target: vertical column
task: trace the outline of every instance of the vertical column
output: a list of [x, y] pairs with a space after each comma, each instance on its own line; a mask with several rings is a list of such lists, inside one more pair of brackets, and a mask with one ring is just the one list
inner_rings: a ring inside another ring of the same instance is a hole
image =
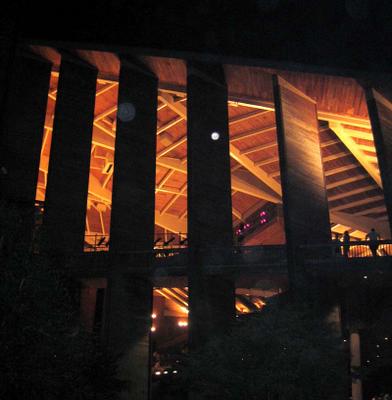
[[350, 335], [350, 355], [351, 361], [352, 387], [352, 400], [362, 400], [362, 382], [356, 370], [361, 367], [361, 359], [360, 340], [360, 336], [358, 332], [352, 332]]
[[144, 67], [122, 59], [120, 74], [114, 165], [110, 238], [110, 252], [140, 250], [152, 250], [154, 233], [155, 186], [157, 103], [157, 78]]
[[83, 279], [81, 283], [80, 300], [80, 320], [82, 325], [87, 332], [92, 333], [96, 330], [97, 326], [101, 326], [102, 322], [102, 310], [104, 302], [103, 299], [102, 292], [107, 286], [107, 280], [104, 278], [97, 278], [95, 279]]
[[[128, 267], [148, 267], [148, 252], [152, 252], [154, 237], [156, 144], [157, 79], [146, 67], [135, 61], [121, 59], [114, 166], [110, 243], [110, 250], [114, 260], [119, 252], [134, 252], [130, 258]], [[149, 395], [150, 363], [150, 336], [152, 305], [152, 285], [146, 276], [134, 273], [125, 273], [120, 270], [125, 266], [119, 262], [109, 280], [105, 328], [109, 349], [119, 357], [119, 377], [127, 383], [121, 398], [147, 399]]]
[[389, 222], [390, 234], [392, 234], [392, 102], [380, 93], [372, 88], [366, 88], [366, 95], [369, 115], [371, 123], [373, 135], [377, 156], [379, 169], [383, 187], [385, 203], [387, 209]]
[[49, 252], [82, 252], [84, 244], [86, 206], [87, 201], [90, 157], [95, 99], [97, 71], [89, 65], [68, 55], [63, 54], [60, 69], [51, 148], [45, 203], [45, 211], [43, 220], [44, 246]]
[[12, 74], [9, 78], [9, 91], [4, 112], [2, 142], [2, 160], [1, 164], [3, 179], [1, 191], [8, 204], [16, 207], [22, 219], [19, 238], [28, 243], [31, 239], [34, 211], [34, 204], [39, 168], [40, 153], [42, 142], [51, 69], [50, 63], [31, 54], [19, 52], [14, 59]]
[[118, 357], [118, 376], [125, 384], [120, 399], [148, 400], [149, 396], [150, 364], [150, 337], [152, 305], [152, 285], [147, 279], [133, 275], [116, 272], [110, 277], [107, 291], [105, 324], [104, 328], [107, 344], [112, 354]]
[[214, 256], [224, 249], [229, 251], [232, 246], [232, 216], [228, 118], [227, 91], [223, 70], [220, 65], [188, 63], [188, 74], [187, 87], [188, 92], [187, 109], [188, 131], [188, 234], [191, 257], [189, 270], [190, 342], [191, 347], [197, 347], [213, 335], [225, 330], [234, 314], [234, 286], [229, 276], [221, 275], [215, 276], [207, 275], [202, 266], [208, 261], [207, 254]]
[[84, 328], [87, 332], [92, 333], [94, 328], [94, 324], [96, 308], [97, 294], [97, 288], [85, 285], [81, 288], [80, 301], [80, 319], [82, 324]]
[[12, 66], [16, 48], [16, 21], [15, 16], [19, 14], [14, 11], [15, 5], [11, 4], [7, 4], [2, 11], [0, 18], [0, 137], [1, 139], [3, 128], [3, 117], [6, 115], [5, 110], [6, 100], [9, 89], [9, 85], [11, 78]]
[[291, 274], [293, 274], [293, 267], [298, 246], [309, 244], [328, 244], [331, 238], [328, 204], [326, 192], [323, 166], [320, 145], [316, 105], [315, 101], [311, 99], [290, 84], [279, 77], [275, 76], [273, 80], [280, 165], [286, 240]]

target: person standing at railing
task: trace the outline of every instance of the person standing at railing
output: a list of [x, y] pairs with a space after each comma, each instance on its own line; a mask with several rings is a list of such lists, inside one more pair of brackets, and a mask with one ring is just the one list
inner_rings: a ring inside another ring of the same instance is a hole
[[369, 247], [372, 253], [373, 257], [377, 257], [377, 250], [379, 246], [379, 245], [378, 241], [381, 239], [380, 235], [376, 232], [374, 228], [371, 228], [371, 231], [367, 233], [367, 234], [365, 239], [369, 241]]
[[343, 235], [343, 253], [344, 257], [348, 258], [349, 254], [350, 246], [350, 236], [348, 231], [346, 230]]
[[341, 242], [338, 233], [334, 233], [333, 246], [333, 255], [336, 256], [341, 256]]

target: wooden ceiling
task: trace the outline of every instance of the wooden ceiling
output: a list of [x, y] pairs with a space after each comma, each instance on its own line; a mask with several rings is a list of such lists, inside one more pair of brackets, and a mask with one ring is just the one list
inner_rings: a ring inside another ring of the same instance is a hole
[[[244, 66], [224, 65], [229, 94], [230, 146], [232, 178], [233, 225], [245, 220], [267, 202], [281, 203], [280, 177], [275, 118], [273, 103], [271, 73], [277, 73], [317, 102], [321, 144], [333, 230], [350, 229], [359, 239], [373, 225], [387, 236], [386, 212], [374, 144], [363, 91], [354, 79], [301, 72], [283, 71]], [[186, 163], [187, 150], [186, 133], [186, 64], [185, 60], [151, 57], [142, 57], [143, 61], [155, 72], [159, 79], [157, 139], [156, 204], [156, 219], [157, 231], [186, 232], [187, 204], [187, 186]], [[89, 191], [87, 226], [87, 234], [109, 234], [114, 145], [116, 121], [119, 63], [118, 57], [111, 53], [83, 50], [76, 53], [99, 69], [99, 77], [97, 87]], [[58, 77], [58, 71], [61, 58], [55, 49], [34, 46], [33, 50], [53, 63], [37, 194], [38, 199], [44, 199]], [[275, 237], [285, 237], [277, 233]]]

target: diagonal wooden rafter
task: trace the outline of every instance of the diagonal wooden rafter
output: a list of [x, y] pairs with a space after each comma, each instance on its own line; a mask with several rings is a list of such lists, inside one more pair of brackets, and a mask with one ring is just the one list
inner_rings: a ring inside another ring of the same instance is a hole
[[[230, 144], [230, 156], [260, 180], [266, 184], [270, 189], [278, 195], [274, 198], [274, 202], [280, 202], [281, 194], [281, 188], [279, 183], [274, 179], [269, 176], [265, 171], [260, 168], [250, 159], [245, 155], [241, 154], [240, 150], [234, 146], [235, 145]], [[184, 116], [185, 120], [187, 118], [186, 107], [182, 103], [173, 101], [173, 97], [166, 93], [161, 93], [161, 97], [172, 110], [176, 112], [181, 116]], [[160, 155], [158, 155], [158, 159], [163, 155], [168, 154], [168, 150], [167, 152], [162, 151]], [[232, 176], [232, 184], [234, 190], [240, 190], [234, 187], [234, 176]], [[181, 144], [186, 141], [186, 136], [180, 139]], [[264, 193], [270, 198], [272, 197], [270, 194]], [[177, 142], [168, 147], [172, 147], [175, 146]], [[254, 116], [257, 114], [251, 114]]]
[[339, 211], [330, 211], [330, 218], [332, 222], [337, 223], [359, 230], [363, 232], [369, 232], [371, 228], [375, 228], [380, 234], [384, 239], [390, 237], [389, 229], [387, 221], [377, 221], [372, 218], [368, 218], [364, 216], [354, 215]]
[[[276, 203], [281, 202], [279, 197], [267, 192], [261, 188], [249, 183], [243, 179], [239, 177], [232, 173], [232, 189], [252, 196], [258, 198], [262, 199]], [[175, 170], [182, 173], [187, 174], [187, 168], [186, 164], [180, 160], [175, 158], [165, 157], [161, 157], [157, 159], [157, 165], [169, 169]]]
[[384, 195], [374, 195], [376, 196], [369, 197], [362, 199], [346, 203], [346, 204], [334, 206], [329, 208], [332, 211], [338, 211], [348, 209], [359, 206], [366, 205], [370, 203], [384, 199]]
[[380, 188], [382, 188], [382, 184], [379, 172], [375, 165], [373, 165], [371, 161], [370, 163], [369, 159], [363, 151], [359, 148], [357, 144], [352, 138], [352, 137], [345, 133], [344, 127], [340, 124], [330, 122], [329, 126], [333, 132], [334, 132], [350, 151], [352, 154], [370, 175]]
[[333, 201], [341, 199], [355, 195], [369, 190], [377, 189], [377, 188], [374, 184], [372, 185], [368, 185], [364, 186], [345, 192], [333, 195], [328, 196], [328, 200], [331, 201]]
[[255, 162], [254, 162], [249, 158], [245, 155], [241, 154], [240, 150], [234, 146], [235, 145], [230, 144], [230, 153], [231, 157], [235, 160], [262, 182], [263, 182], [271, 189], [281, 198], [282, 193], [280, 184], [273, 178], [263, 170], [257, 166]]

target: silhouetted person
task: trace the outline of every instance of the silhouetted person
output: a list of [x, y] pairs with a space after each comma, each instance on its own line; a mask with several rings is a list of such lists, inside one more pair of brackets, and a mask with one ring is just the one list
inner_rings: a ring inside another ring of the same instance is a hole
[[348, 258], [349, 254], [350, 244], [350, 236], [348, 231], [345, 231], [343, 235], [343, 253], [344, 257]]
[[333, 245], [333, 255], [337, 256], [341, 255], [341, 243], [338, 232], [334, 234]]
[[369, 242], [369, 247], [372, 253], [373, 257], [377, 257], [377, 250], [379, 246], [379, 245], [378, 241], [381, 239], [380, 235], [376, 232], [374, 228], [371, 228], [371, 230], [366, 236], [366, 240], [370, 241]]

